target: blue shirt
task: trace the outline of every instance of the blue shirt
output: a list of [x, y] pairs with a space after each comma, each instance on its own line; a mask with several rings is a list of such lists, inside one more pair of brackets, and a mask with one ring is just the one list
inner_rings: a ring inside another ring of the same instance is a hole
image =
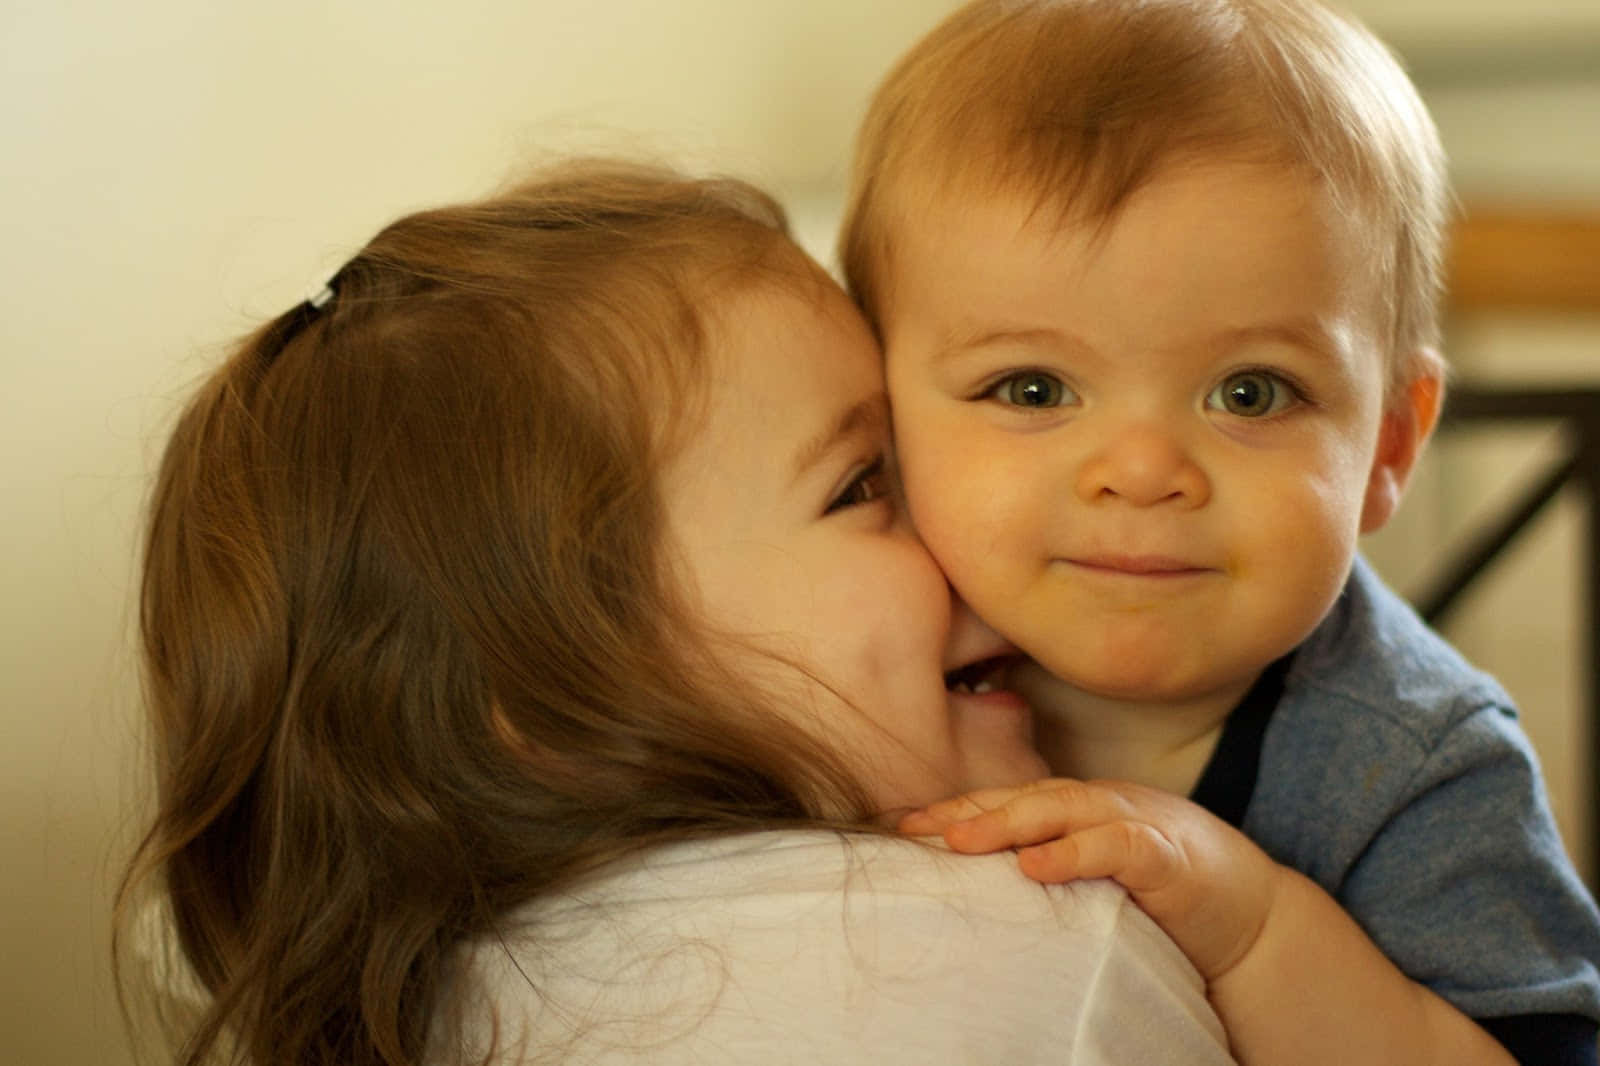
[[[1472, 667], [1357, 559], [1346, 588], [1330, 613], [1281, 670], [1263, 675], [1268, 687], [1281, 677], [1282, 695], [1253, 714], [1259, 749], [1251, 738], [1250, 698], [1235, 712], [1193, 798], [1216, 809], [1217, 781], [1243, 778], [1248, 793], [1239, 827], [1277, 860], [1309, 876], [1336, 898], [1401, 970], [1481, 1022], [1525, 1061], [1594, 1063], [1596, 1022], [1600, 1022], [1600, 913], [1566, 856], [1544, 793], [1537, 762], [1508, 695], [1492, 678]], [[1513, 1046], [1524, 1029], [1538, 1049], [1548, 1042], [1587, 1049], [1583, 1058], [1541, 1056]], [[1248, 785], [1250, 758], [1258, 760], [1253, 788]]]

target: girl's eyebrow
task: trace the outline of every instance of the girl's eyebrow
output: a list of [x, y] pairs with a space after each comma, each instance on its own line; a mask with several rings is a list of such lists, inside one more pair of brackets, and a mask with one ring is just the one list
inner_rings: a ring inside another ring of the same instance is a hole
[[869, 431], [881, 433], [888, 425], [887, 402], [884, 392], [878, 392], [843, 409], [832, 419], [824, 430], [798, 448], [791, 466], [793, 480], [798, 480], [809, 470], [817, 464], [842, 440]]

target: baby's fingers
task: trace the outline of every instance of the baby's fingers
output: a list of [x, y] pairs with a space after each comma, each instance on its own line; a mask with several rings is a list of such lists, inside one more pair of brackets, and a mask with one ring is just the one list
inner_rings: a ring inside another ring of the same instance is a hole
[[982, 852], [1039, 844], [1103, 822], [1126, 817], [1129, 809], [1117, 794], [1100, 785], [1065, 779], [1053, 779], [1017, 790], [1002, 804], [948, 825], [944, 831], [945, 840], [955, 851]]
[[1083, 829], [1066, 836], [1021, 848], [1018, 852], [1019, 866], [1026, 876], [1046, 884], [1080, 879], [1109, 878], [1115, 880], [1136, 896], [1157, 891], [1171, 884], [1181, 871], [1183, 860], [1179, 849], [1164, 835], [1148, 823], [1129, 821], [1113, 821]]
[[950, 825], [982, 812], [984, 808], [978, 807], [970, 797], [964, 795], [939, 802], [901, 817], [897, 824], [898, 831], [909, 835], [930, 836], [939, 835]]
[[899, 831], [911, 835], [939, 835], [949, 827], [1005, 805], [1016, 797], [1060, 784], [1055, 778], [1021, 785], [977, 790], [937, 802], [902, 817], [897, 824]]

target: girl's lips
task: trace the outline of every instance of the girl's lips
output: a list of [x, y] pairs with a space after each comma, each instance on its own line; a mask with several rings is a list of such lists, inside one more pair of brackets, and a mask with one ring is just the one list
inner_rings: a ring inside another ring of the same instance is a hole
[[945, 676], [945, 686], [949, 691], [973, 694], [982, 694], [1001, 688], [1007, 668], [1014, 655], [998, 655], [977, 660], [947, 672]]
[[1006, 654], [979, 660], [951, 671], [945, 675], [946, 690], [952, 695], [968, 699], [977, 699], [998, 704], [1026, 706], [1026, 702], [1021, 695], [1008, 687], [1006, 683], [1008, 671], [1018, 658], [1015, 654]]

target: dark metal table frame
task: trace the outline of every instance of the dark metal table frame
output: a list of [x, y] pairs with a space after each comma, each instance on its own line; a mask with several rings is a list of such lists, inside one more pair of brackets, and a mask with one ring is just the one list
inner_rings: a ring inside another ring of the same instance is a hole
[[1557, 422], [1563, 427], [1564, 455], [1508, 505], [1503, 513], [1471, 533], [1431, 587], [1414, 598], [1418, 611], [1432, 624], [1444, 623], [1474, 580], [1483, 573], [1556, 496], [1569, 488], [1580, 493], [1587, 512], [1584, 539], [1584, 593], [1580, 624], [1588, 638], [1579, 642], [1585, 656], [1586, 714], [1583, 721], [1588, 732], [1588, 847], [1593, 880], [1600, 881], [1600, 388], [1546, 389], [1489, 388], [1458, 385], [1450, 391], [1441, 430], [1495, 423]]

